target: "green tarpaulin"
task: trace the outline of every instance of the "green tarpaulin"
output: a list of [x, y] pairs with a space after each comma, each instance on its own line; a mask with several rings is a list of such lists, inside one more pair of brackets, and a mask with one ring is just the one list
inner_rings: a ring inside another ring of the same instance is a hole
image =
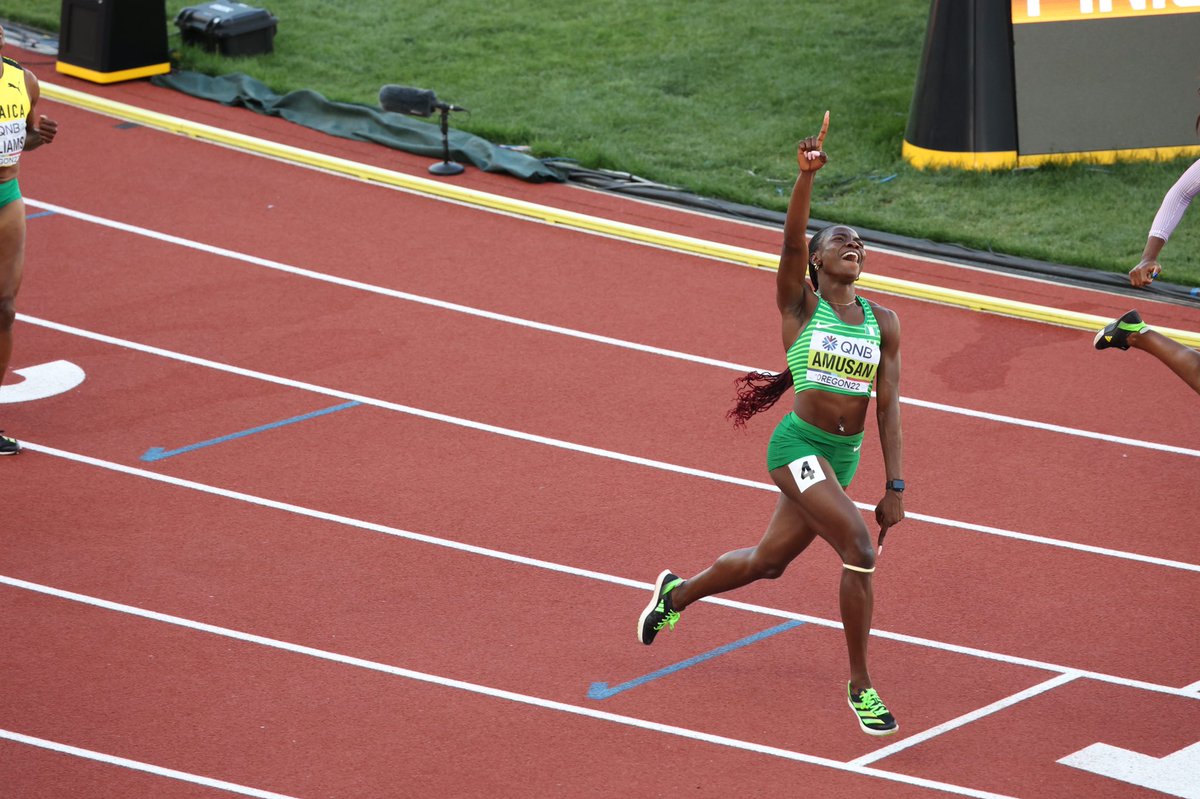
[[[280, 97], [259, 81], [241, 73], [215, 77], [187, 71], [179, 71], [151, 78], [153, 83], [227, 105], [244, 107], [265, 115], [276, 116], [335, 136], [371, 142], [440, 160], [443, 156], [443, 143], [439, 119], [430, 122], [364, 105], [334, 102], [311, 90], [297, 90]], [[527, 154], [499, 146], [465, 132], [449, 129], [448, 134], [449, 160], [471, 164], [483, 171], [509, 174], [531, 182], [566, 181], [564, 173]]]

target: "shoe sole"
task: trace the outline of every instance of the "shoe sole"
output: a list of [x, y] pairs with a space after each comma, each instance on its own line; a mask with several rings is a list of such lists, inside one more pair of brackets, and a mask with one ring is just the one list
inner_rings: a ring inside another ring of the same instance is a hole
[[645, 641], [643, 638], [643, 630], [647, 617], [652, 613], [659, 603], [663, 586], [667, 578], [671, 573], [669, 569], [661, 572], [656, 581], [654, 591], [650, 602], [639, 617], [637, 629], [637, 637], [640, 643], [649, 646], [652, 641]]
[[878, 730], [867, 727], [858, 716], [857, 710], [855, 709], [853, 704], [848, 697], [848, 705], [855, 714], [861, 729], [867, 734], [877, 737], [881, 737], [897, 733], [899, 729], [898, 723], [892, 728], [885, 730]]

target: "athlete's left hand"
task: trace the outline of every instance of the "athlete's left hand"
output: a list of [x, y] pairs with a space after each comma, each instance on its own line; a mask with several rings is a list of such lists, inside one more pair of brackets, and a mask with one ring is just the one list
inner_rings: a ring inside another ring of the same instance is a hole
[[886, 534], [889, 528], [901, 522], [905, 518], [902, 493], [887, 490], [875, 509], [875, 517], [880, 529], [880, 541]]
[[39, 117], [38, 125], [35, 131], [41, 140], [41, 144], [48, 144], [53, 141], [57, 132], [57, 122], [43, 115]]

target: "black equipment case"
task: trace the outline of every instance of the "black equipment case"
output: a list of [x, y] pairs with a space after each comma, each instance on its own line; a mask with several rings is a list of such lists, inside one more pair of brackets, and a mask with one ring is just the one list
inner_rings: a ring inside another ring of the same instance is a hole
[[203, 5], [182, 8], [174, 22], [180, 29], [184, 44], [198, 44], [208, 51], [230, 56], [247, 56], [272, 52], [277, 20], [270, 12], [238, 2], [210, 2]]

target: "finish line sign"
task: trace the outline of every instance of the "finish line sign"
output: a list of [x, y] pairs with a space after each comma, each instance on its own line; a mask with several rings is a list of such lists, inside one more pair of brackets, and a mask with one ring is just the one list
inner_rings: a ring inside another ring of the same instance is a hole
[[1127, 17], [1138, 17], [1200, 12], [1200, 0], [1012, 0], [1012, 24], [1105, 19]]

